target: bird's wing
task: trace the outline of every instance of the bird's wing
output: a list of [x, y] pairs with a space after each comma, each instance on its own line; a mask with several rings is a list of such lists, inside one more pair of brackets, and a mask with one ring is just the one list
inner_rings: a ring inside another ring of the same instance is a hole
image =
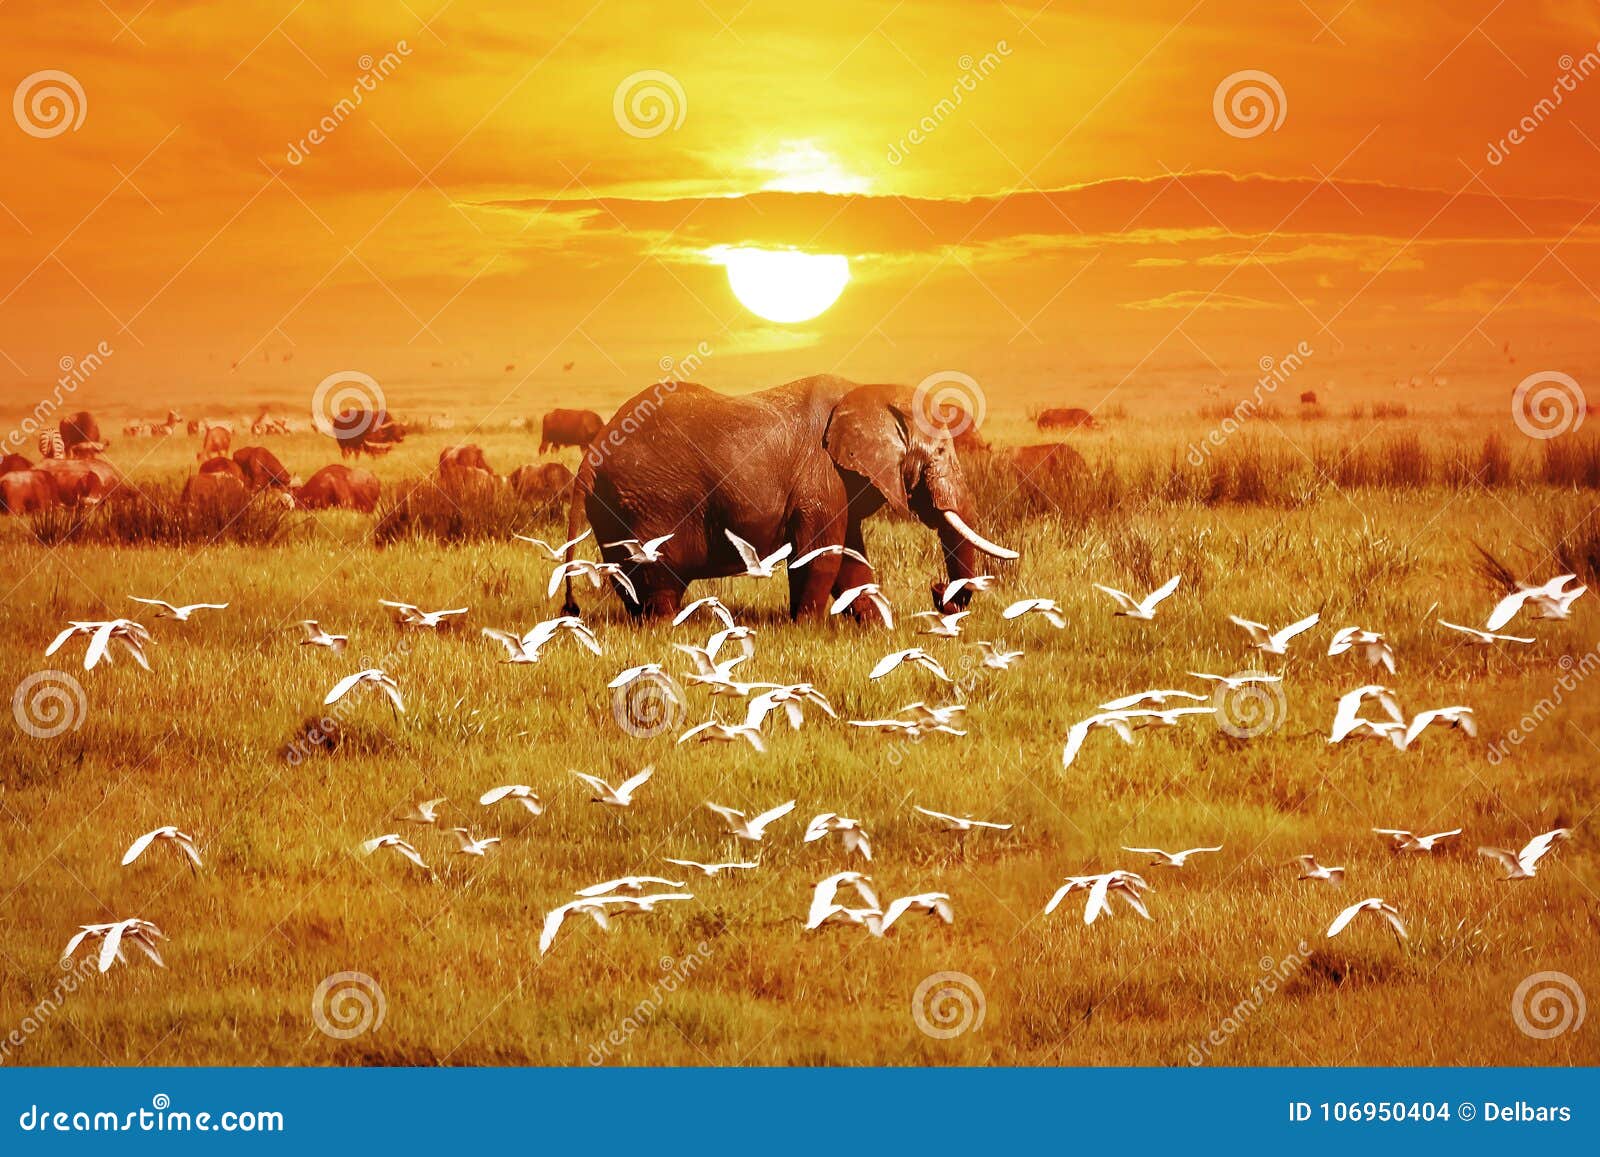
[[377, 682], [380, 689], [390, 700], [399, 713], [405, 713], [405, 707], [399, 690], [392, 680], [386, 678]]
[[729, 824], [744, 824], [746, 820], [745, 814], [740, 810], [718, 804], [707, 802], [705, 806], [709, 809], [723, 817]]
[[608, 688], [618, 688], [631, 682], [645, 672], [652, 665], [648, 664], [627, 668], [621, 672], [607, 684]]
[[1148, 594], [1142, 605], [1143, 609], [1150, 611], [1175, 592], [1180, 584], [1182, 575], [1174, 576], [1160, 587]]
[[918, 897], [901, 897], [892, 901], [884, 911], [881, 924], [882, 931], [886, 931], [917, 902]]
[[1002, 617], [1006, 619], [1014, 619], [1031, 610], [1038, 604], [1040, 600], [1034, 599], [1023, 599], [1008, 605], [1002, 612]]
[[747, 569], [760, 564], [760, 556], [751, 544], [730, 530], [725, 529], [724, 533], [726, 538], [734, 547]]
[[763, 567], [771, 567], [790, 556], [793, 550], [793, 544], [786, 543], [760, 561]]
[[1486, 628], [1491, 631], [1496, 631], [1510, 623], [1520, 611], [1532, 592], [1528, 591], [1520, 591], [1502, 598], [1492, 610], [1485, 623]]
[[797, 800], [792, 800], [759, 814], [752, 819], [749, 826], [756, 831], [761, 831], [771, 823], [792, 811], [797, 805]]
[[[892, 630], [894, 624], [892, 605], [881, 592], [875, 591], [869, 594], [870, 600], [883, 616], [886, 626]], [[946, 626], [950, 625], [946, 621]]]
[[869, 679], [877, 680], [887, 674], [904, 661], [909, 652], [903, 651], [897, 651], [884, 656], [873, 668], [869, 674]]
[[1062, 753], [1062, 764], [1064, 769], [1070, 767], [1076, 756], [1093, 724], [1092, 720], [1084, 720], [1074, 724], [1069, 728]]
[[337, 682], [324, 699], [324, 705], [329, 705], [339, 700], [354, 686], [365, 678], [367, 672], [361, 671], [345, 677]]
[[628, 795], [637, 789], [650, 779], [655, 771], [653, 765], [648, 765], [638, 773], [623, 782], [617, 789], [619, 795]]
[[1058, 888], [1047, 903], [1044, 910], [1045, 914], [1051, 914], [1068, 895], [1076, 889], [1076, 885], [1070, 881]]
[[1084, 912], [1084, 924], [1092, 924], [1103, 911], [1109, 911], [1108, 894], [1112, 879], [1112, 875], [1106, 874], [1097, 878], [1091, 888], [1089, 897]]
[[106, 653], [111, 637], [111, 633], [116, 625], [115, 621], [100, 624], [92, 634], [84, 659], [84, 666], [86, 670], [93, 668]]
[[148, 605], [159, 606], [171, 611], [176, 612], [179, 608], [163, 600], [146, 598], [135, 596], [129, 596], [130, 600], [142, 603]]
[[1519, 862], [1530, 866], [1535, 863], [1547, 853], [1556, 841], [1567, 837], [1568, 829], [1558, 828], [1535, 837], [1527, 843], [1516, 857]]
[[614, 794], [609, 784], [598, 777], [574, 770], [573, 774], [588, 785], [595, 791], [606, 796], [610, 796]]
[[1314, 613], [1282, 629], [1271, 636], [1273, 643], [1280, 647], [1296, 636], [1314, 627], [1320, 620], [1320, 613]]
[[1494, 847], [1480, 846], [1477, 850], [1480, 855], [1493, 859], [1500, 863], [1510, 872], [1522, 871], [1522, 867], [1518, 855], [1506, 849]]
[[1123, 608], [1129, 610], [1139, 610], [1139, 604], [1132, 597], [1123, 591], [1100, 584], [1095, 582], [1094, 587], [1109, 596]]
[[1337, 630], [1331, 642], [1327, 654], [1331, 656], [1339, 654], [1348, 650], [1352, 644], [1353, 636], [1359, 633], [1360, 628], [1354, 627], [1346, 627]]
[[1379, 906], [1377, 910], [1391, 925], [1399, 937], [1406, 939], [1408, 935], [1404, 924], [1398, 912], [1391, 906], [1384, 904]]
[[539, 942], [539, 949], [541, 956], [547, 953], [557, 933], [567, 914], [573, 907], [569, 904], [563, 904], [547, 913], [544, 919]]
[[1230, 615], [1229, 619], [1235, 624], [1246, 630], [1254, 641], [1263, 641], [1270, 637], [1270, 629], [1264, 624], [1254, 621], [1245, 619], [1235, 615]]
[[916, 660], [938, 678], [946, 682], [954, 682], [939, 662], [931, 655], [924, 653], [916, 657]]
[[1327, 930], [1326, 937], [1331, 939], [1336, 936], [1353, 920], [1355, 916], [1367, 906], [1368, 901], [1363, 900], [1342, 910], [1335, 918]]
[[512, 658], [521, 655], [524, 651], [522, 639], [507, 631], [491, 628], [482, 628], [482, 636], [501, 642]]
[[1431, 710], [1421, 712], [1413, 717], [1406, 729], [1404, 737], [1404, 744], [1409, 747], [1426, 727], [1443, 713]]
[[830, 614], [838, 614], [849, 607], [866, 588], [865, 584], [847, 589], [838, 596], [830, 606]]
[[103, 973], [107, 971], [120, 954], [120, 942], [129, 925], [128, 921], [121, 921], [112, 925], [107, 931], [102, 943], [98, 961], [98, 970]]
[[160, 834], [160, 829], [156, 829], [140, 836], [130, 845], [121, 861], [122, 866], [128, 865], [135, 861]]
[[790, 561], [789, 566], [791, 570], [803, 567], [822, 555], [839, 552], [840, 548], [824, 546], [806, 552]]
[[1169, 854], [1158, 848], [1151, 848], [1123, 846], [1122, 850], [1138, 854], [1145, 854], [1171, 858]]
[[617, 571], [611, 576], [618, 587], [622, 589], [631, 603], [638, 604], [639, 600], [637, 591], [629, 577], [621, 571]]
[[71, 625], [60, 632], [49, 645], [44, 652], [46, 657], [53, 655], [65, 642], [68, 638], [80, 632], [76, 625]]

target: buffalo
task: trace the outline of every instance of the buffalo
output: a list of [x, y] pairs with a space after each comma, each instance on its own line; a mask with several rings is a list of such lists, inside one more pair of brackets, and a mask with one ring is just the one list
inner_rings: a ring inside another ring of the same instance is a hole
[[217, 457], [204, 461], [198, 468], [197, 475], [204, 476], [229, 476], [243, 483], [245, 479], [243, 468], [231, 458]]
[[367, 470], [336, 464], [331, 464], [318, 470], [301, 486], [292, 491], [296, 506], [308, 510], [344, 508], [370, 513], [376, 506], [379, 496], [379, 480]]
[[241, 448], [233, 453], [233, 460], [242, 470], [243, 479], [252, 490], [270, 489], [288, 489], [295, 484], [295, 479], [279, 459], [270, 451], [263, 447], [251, 446]]
[[110, 463], [98, 458], [84, 459], [49, 459], [38, 464], [36, 470], [49, 474], [55, 488], [57, 502], [67, 506], [86, 505], [96, 503], [114, 494], [122, 484], [121, 474]]
[[216, 458], [226, 458], [229, 453], [231, 445], [231, 427], [219, 424], [209, 426], [204, 429], [201, 451], [197, 454], [197, 459], [202, 462]]
[[216, 463], [224, 463], [235, 468], [231, 471], [219, 469], [203, 470], [191, 477], [186, 483], [181, 496], [183, 503], [190, 506], [219, 508], [230, 512], [239, 510], [250, 501], [250, 493], [236, 464], [227, 459], [215, 459], [204, 465], [211, 466]]
[[517, 467], [508, 477], [508, 484], [516, 495], [525, 501], [536, 503], [563, 501], [569, 496], [574, 479], [573, 471], [558, 461], [539, 464], [530, 464]]
[[489, 465], [481, 448], [474, 444], [445, 447], [440, 453], [438, 461], [438, 468], [441, 475], [452, 469], [466, 469], [477, 470], [494, 477], [495, 473]]
[[103, 448], [101, 432], [97, 422], [89, 412], [82, 411], [69, 416], [62, 420], [59, 426], [59, 430], [65, 450], [70, 454], [75, 446], [84, 443], [90, 443]]
[[1308, 390], [1301, 393], [1299, 399], [1300, 403], [1306, 405], [1316, 405], [1318, 401], [1316, 392]]
[[24, 471], [32, 468], [32, 463], [25, 456], [12, 453], [0, 458], [0, 475], [18, 471]]
[[605, 426], [604, 418], [592, 411], [557, 408], [545, 414], [542, 420], [539, 452], [543, 454], [552, 448], [571, 446], [586, 448]]
[[386, 453], [403, 440], [405, 432], [403, 427], [392, 418], [386, 410], [370, 410], [351, 409], [342, 411], [332, 419], [330, 432], [339, 445], [342, 457], [364, 454], [375, 456]]
[[1062, 441], [1018, 447], [1009, 454], [1009, 463], [1015, 475], [1017, 490], [1030, 497], [1050, 499], [1053, 485], [1086, 468], [1085, 458], [1075, 449]]
[[0, 511], [13, 514], [27, 514], [47, 509], [55, 505], [57, 496], [54, 480], [49, 472], [41, 470], [23, 469], [0, 474]]
[[1036, 419], [1036, 425], [1040, 430], [1055, 429], [1071, 429], [1075, 428], [1092, 429], [1098, 428], [1094, 417], [1089, 411], [1079, 408], [1050, 408], [1042, 411]]

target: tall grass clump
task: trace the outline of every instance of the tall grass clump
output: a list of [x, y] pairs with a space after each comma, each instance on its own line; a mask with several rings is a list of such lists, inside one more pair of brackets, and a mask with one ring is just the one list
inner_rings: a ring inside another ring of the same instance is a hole
[[567, 504], [563, 498], [539, 502], [524, 499], [502, 480], [485, 479], [476, 484], [451, 485], [424, 478], [397, 489], [377, 507], [373, 541], [380, 548], [404, 539], [426, 539], [450, 543], [509, 539], [515, 533], [533, 533], [563, 519]]
[[297, 516], [278, 493], [266, 490], [241, 502], [226, 501], [185, 502], [175, 487], [148, 487], [138, 491], [124, 490], [98, 505], [54, 508], [31, 515], [30, 530], [36, 541], [48, 546], [67, 543], [134, 547], [197, 546], [212, 544], [264, 546], [281, 542], [298, 528], [311, 525], [305, 515]]

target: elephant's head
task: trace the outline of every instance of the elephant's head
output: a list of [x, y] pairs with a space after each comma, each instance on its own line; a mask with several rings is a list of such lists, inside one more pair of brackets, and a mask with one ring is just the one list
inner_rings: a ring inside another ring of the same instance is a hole
[[[912, 514], [939, 534], [949, 578], [970, 578], [979, 574], [978, 553], [1014, 560], [1018, 554], [983, 537], [972, 527], [976, 515], [949, 432], [931, 420], [917, 420], [909, 391], [897, 386], [858, 386], [844, 395], [832, 409], [823, 441], [829, 453], [847, 476], [853, 513], [864, 516], [876, 508], [879, 499], [900, 512]], [[950, 605], [964, 607], [971, 597], [971, 588], [964, 585]], [[936, 607], [943, 587], [935, 587]], [[851, 474], [862, 481], [852, 483]]]

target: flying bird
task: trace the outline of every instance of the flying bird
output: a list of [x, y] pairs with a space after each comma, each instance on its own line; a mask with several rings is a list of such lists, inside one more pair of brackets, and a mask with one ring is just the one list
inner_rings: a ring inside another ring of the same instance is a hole
[[120, 618], [107, 621], [70, 621], [69, 626], [60, 632], [45, 650], [46, 657], [54, 654], [68, 639], [78, 635], [86, 635], [90, 639], [82, 662], [85, 670], [93, 669], [102, 659], [111, 663], [110, 643], [114, 641], [120, 644], [143, 669], [149, 670], [148, 661], [143, 651], [143, 644], [151, 641], [148, 630], [136, 621]]
[[1461, 828], [1418, 836], [1407, 830], [1372, 828], [1374, 833], [1388, 837], [1391, 843], [1391, 850], [1399, 852], [1432, 852], [1441, 842], [1461, 834]]
[[965, 834], [977, 828], [1000, 830], [1010, 830], [1013, 824], [979, 820], [966, 816], [957, 816], [940, 812], [913, 804], [914, 810], [941, 822], [945, 831]]
[[548, 952], [567, 916], [576, 913], [588, 914], [602, 930], [609, 931], [610, 925], [607, 909], [608, 905], [621, 901], [622, 897], [600, 897], [596, 898], [582, 898], [565, 903], [547, 913], [544, 919], [539, 940], [539, 951], [541, 956]]
[[1221, 852], [1223, 846], [1198, 847], [1176, 852], [1168, 852], [1158, 848], [1132, 847], [1124, 846], [1122, 850], [1138, 854], [1145, 854], [1156, 858], [1151, 860], [1151, 865], [1178, 868], [1184, 867], [1190, 857], [1199, 853]]
[[1504, 597], [1492, 610], [1485, 624], [1489, 631], [1496, 631], [1509, 624], [1530, 601], [1539, 612], [1538, 618], [1551, 619], [1569, 618], [1571, 605], [1588, 589], [1583, 584], [1568, 590], [1567, 584], [1576, 581], [1576, 574], [1559, 575], [1540, 586], [1523, 585], [1518, 591]]
[[872, 856], [869, 837], [858, 820], [833, 813], [822, 813], [813, 817], [808, 823], [801, 842], [808, 843], [824, 838], [831, 833], [839, 833], [845, 854], [858, 853], [870, 863]]
[[604, 548], [623, 547], [628, 553], [630, 561], [637, 563], [653, 563], [663, 561], [662, 547], [674, 536], [671, 532], [642, 542], [635, 538], [625, 538], [614, 542], [602, 544]]
[[1182, 575], [1176, 575], [1140, 600], [1120, 590], [1096, 583], [1094, 587], [1109, 596], [1118, 604], [1120, 609], [1115, 612], [1116, 616], [1145, 620], [1153, 620], [1158, 605], [1170, 596], [1179, 587]]
[[785, 543], [769, 555], [762, 557], [752, 544], [726, 528], [723, 533], [737, 552], [745, 568], [743, 574], [747, 577], [769, 578], [774, 576], [776, 566], [790, 555], [794, 549], [791, 543]]
[[551, 560], [560, 563], [563, 559], [566, 552], [582, 543], [590, 537], [592, 530], [585, 530], [582, 534], [564, 543], [554, 546], [542, 539], [514, 533], [513, 537], [537, 546], [547, 553]]
[[477, 856], [481, 857], [486, 855], [489, 849], [501, 842], [499, 836], [492, 836], [479, 839], [474, 839], [467, 828], [460, 827], [450, 829], [457, 837], [459, 843], [458, 854]]
[[863, 554], [849, 547], [842, 545], [826, 545], [809, 551], [788, 563], [789, 569], [794, 569], [804, 567], [817, 558], [828, 555], [836, 555], [854, 560], [870, 567], [870, 562]]
[[413, 846], [397, 834], [387, 834], [362, 842], [361, 849], [364, 855], [369, 856], [381, 849], [388, 848], [422, 868], [431, 871]]
[[1460, 706], [1450, 706], [1421, 712], [1412, 718], [1406, 729], [1403, 745], [1408, 748], [1426, 728], [1435, 723], [1440, 723], [1453, 729], [1459, 729], [1470, 737], [1476, 737], [1478, 730], [1473, 711], [1470, 707]]
[[1344, 909], [1338, 914], [1328, 928], [1326, 935], [1329, 939], [1333, 938], [1345, 929], [1356, 916], [1363, 912], [1370, 912], [1387, 921], [1399, 939], [1407, 939], [1408, 935], [1397, 908], [1380, 898], [1374, 897], [1363, 900]]
[[1286, 655], [1288, 643], [1295, 637], [1310, 629], [1320, 621], [1320, 613], [1314, 613], [1275, 632], [1267, 625], [1232, 615], [1228, 616], [1231, 621], [1247, 631], [1255, 648], [1267, 654]]
[[168, 825], [157, 828], [138, 837], [128, 848], [121, 861], [122, 866], [130, 865], [139, 858], [147, 848], [157, 841], [168, 843], [187, 857], [192, 870], [201, 866], [201, 858], [192, 837], [174, 826]]
[[1054, 600], [1043, 598], [1029, 598], [1013, 602], [1003, 610], [1002, 617], [1006, 619], [1015, 619], [1030, 613], [1042, 616], [1056, 629], [1065, 629], [1067, 622], [1064, 613]]
[[61, 958], [63, 962], [71, 961], [81, 943], [92, 938], [102, 941], [97, 963], [99, 972], [105, 973], [116, 961], [127, 962], [122, 946], [126, 942], [138, 947], [158, 966], [165, 967], [155, 941], [166, 938], [160, 928], [150, 921], [134, 918], [108, 923], [84, 925], [67, 943]]
[[1375, 667], [1381, 665], [1391, 674], [1395, 673], [1394, 649], [1382, 634], [1358, 627], [1345, 627], [1336, 632], [1327, 653], [1331, 657], [1358, 648], [1370, 666]]
[[200, 603], [185, 605], [176, 605], [160, 599], [144, 598], [136, 596], [129, 596], [132, 601], [164, 608], [156, 613], [156, 618], [168, 618], [181, 622], [186, 622], [195, 611], [205, 609], [226, 609], [229, 604]]
[[432, 611], [424, 611], [412, 604], [380, 598], [379, 603], [394, 610], [396, 625], [416, 629], [437, 629], [447, 625], [445, 620], [454, 616], [467, 614], [469, 608], [465, 607]]
[[861, 599], [866, 599], [881, 615], [886, 626], [892, 629], [894, 624], [892, 608], [887, 598], [874, 581], [846, 589], [834, 600], [830, 607], [830, 614], [837, 616]]
[[770, 824], [794, 810], [797, 801], [791, 800], [752, 817], [747, 817], [744, 811], [708, 802], [705, 806], [723, 818], [732, 836], [745, 841], [757, 842], [763, 839], [766, 829]]
[[847, 887], [853, 888], [861, 900], [872, 910], [879, 910], [879, 902], [871, 883], [871, 877], [857, 871], [843, 871], [830, 876], [819, 882], [814, 888], [805, 926], [809, 930], [818, 927], [841, 907], [837, 902], [839, 889]]
[[883, 913], [881, 928], [886, 933], [900, 918], [913, 911], [919, 911], [936, 918], [948, 925], [953, 923], [953, 910], [948, 893], [930, 892], [901, 897], [891, 901]]
[[[1366, 685], [1340, 696], [1328, 740], [1330, 744], [1339, 742], [1362, 729], [1382, 735], [1385, 727], [1391, 730], [1398, 725], [1399, 730], [1398, 739], [1402, 744], [1404, 739], [1404, 718], [1390, 690], [1380, 685]], [[1389, 717], [1375, 728], [1374, 722], [1361, 714], [1364, 703], [1369, 699], [1374, 699]]]
[[1083, 743], [1092, 730], [1103, 728], [1111, 730], [1126, 743], [1133, 744], [1133, 738], [1128, 713], [1116, 711], [1099, 713], [1073, 724], [1069, 729], [1063, 749], [1062, 764], [1064, 769], [1070, 767]]
[[1246, 672], [1225, 676], [1191, 671], [1187, 673], [1193, 677], [1217, 683], [1230, 690], [1236, 690], [1246, 686], [1258, 683], [1282, 683], [1282, 676], [1258, 672]]
[[758, 752], [765, 753], [766, 747], [758, 726], [752, 726], [745, 722], [730, 723], [714, 718], [690, 728], [680, 735], [676, 742], [681, 744], [697, 736], [701, 742], [735, 742], [741, 739], [745, 740]]
[[984, 667], [999, 670], [1009, 669], [1025, 653], [1021, 650], [1007, 651], [999, 644], [986, 640], [978, 640], [973, 645], [981, 651], [983, 656], [981, 662]]
[[396, 682], [379, 668], [366, 668], [342, 679], [328, 692], [323, 705], [330, 705], [341, 699], [355, 687], [363, 686], [386, 695], [396, 711], [403, 713], [405, 708]]
[[581, 897], [596, 897], [618, 893], [639, 894], [644, 892], [648, 886], [658, 885], [681, 890], [685, 885], [681, 882], [673, 881], [663, 877], [631, 875], [610, 880], [580, 889], [575, 894]]
[[736, 625], [733, 615], [723, 603], [715, 596], [704, 596], [685, 605], [675, 616], [672, 621], [673, 626], [680, 626], [700, 610], [706, 610], [729, 627]]
[[887, 654], [877, 663], [869, 674], [869, 679], [876, 680], [882, 678], [904, 663], [914, 663], [922, 666], [940, 680], [948, 683], [953, 681], [944, 669], [932, 655], [920, 648], [911, 648]]
[[445, 796], [418, 802], [396, 818], [409, 822], [425, 825], [435, 824], [439, 818], [439, 808], [449, 801]]
[[1297, 878], [1302, 881], [1309, 880], [1325, 881], [1334, 886], [1342, 885], [1346, 869], [1341, 866], [1326, 867], [1322, 865], [1310, 854], [1303, 854], [1296, 857], [1294, 862], [1298, 863], [1302, 872]]
[[1169, 700], [1185, 700], [1198, 703], [1209, 701], [1213, 696], [1188, 691], [1156, 689], [1128, 695], [1101, 704], [1099, 710], [1113, 712], [1122, 711], [1150, 704], [1160, 707]]
[[306, 620], [301, 623], [305, 636], [299, 645], [325, 647], [336, 653], [342, 653], [348, 642], [348, 635], [332, 634], [325, 631], [316, 620]]
[[601, 589], [604, 577], [610, 577], [631, 603], [638, 604], [639, 600], [636, 589], [620, 564], [581, 559], [575, 559], [558, 564], [553, 570], [547, 586], [547, 597], [553, 598], [559, 590], [563, 580], [570, 576], [586, 577], [595, 589]]
[[997, 584], [998, 579], [991, 575], [985, 574], [969, 577], [959, 577], [949, 581], [939, 595], [939, 604], [941, 608], [951, 604], [961, 589], [969, 586], [973, 592], [987, 592]]
[[491, 806], [503, 800], [509, 799], [514, 800], [535, 816], [541, 815], [545, 807], [536, 792], [530, 786], [516, 784], [499, 786], [488, 790], [480, 796], [478, 801], [481, 806]]
[[961, 622], [970, 612], [963, 610], [954, 612], [916, 612], [913, 617], [937, 620], [919, 633], [923, 635], [952, 638], [958, 637], [961, 632]]
[[576, 771], [571, 772], [597, 793], [590, 801], [620, 808], [629, 807], [637, 790], [654, 775], [653, 765], [649, 765], [639, 772], [614, 787], [598, 777]]
[[1506, 869], [1505, 880], [1532, 879], [1537, 873], [1537, 862], [1549, 852], [1556, 842], [1572, 837], [1569, 828], [1557, 828], [1534, 837], [1518, 853], [1496, 847], [1478, 847], [1479, 854], [1496, 860]]
[[1522, 644], [1532, 644], [1536, 642], [1535, 638], [1500, 634], [1490, 631], [1462, 625], [1439, 619], [1439, 625], [1469, 636], [1470, 641], [1476, 645], [1489, 646], [1497, 642], [1506, 642]]
[[697, 861], [664, 857], [665, 862], [698, 870], [706, 876], [713, 878], [724, 872], [735, 870], [747, 870], [759, 867], [759, 862], [735, 862], [705, 863]]

